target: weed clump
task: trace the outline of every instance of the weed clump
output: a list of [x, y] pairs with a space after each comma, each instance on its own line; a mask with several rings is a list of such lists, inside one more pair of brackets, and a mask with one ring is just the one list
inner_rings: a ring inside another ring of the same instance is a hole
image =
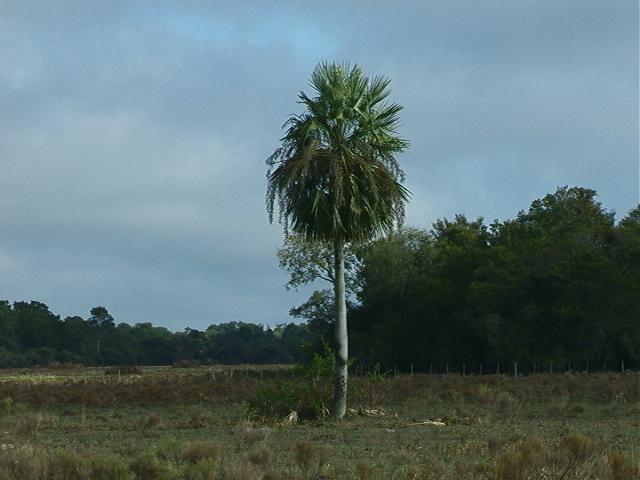
[[175, 474], [166, 463], [160, 462], [158, 458], [151, 454], [147, 453], [139, 456], [131, 462], [129, 468], [135, 475], [136, 480], [175, 480]]
[[217, 474], [217, 468], [216, 460], [212, 459], [205, 459], [193, 464], [189, 464], [181, 470], [182, 479], [187, 480], [216, 480], [219, 478]]
[[68, 450], [62, 450], [53, 454], [49, 460], [49, 475], [51, 480], [82, 480], [90, 478], [91, 468], [89, 460], [76, 452]]
[[33, 413], [29, 413], [22, 416], [18, 421], [15, 428], [15, 432], [18, 436], [27, 437], [31, 437], [35, 436], [38, 432], [41, 426], [43, 419], [41, 415]]
[[180, 459], [185, 462], [195, 464], [205, 460], [217, 460], [220, 456], [223, 449], [222, 445], [218, 443], [209, 441], [193, 441], [185, 445], [180, 454]]
[[162, 423], [162, 419], [159, 415], [155, 414], [151, 414], [141, 419], [140, 423], [140, 427], [142, 431], [146, 432], [153, 429], [157, 427]]
[[96, 456], [91, 461], [91, 473], [89, 479], [112, 480], [134, 480], [134, 474], [130, 471], [126, 462], [122, 458], [115, 456]]
[[18, 448], [2, 451], [0, 455], [0, 470], [3, 480], [46, 480], [48, 477], [48, 469], [49, 465], [46, 457], [39, 451], [30, 446], [24, 446]]
[[577, 433], [573, 433], [568, 435], [563, 439], [563, 443], [568, 452], [568, 458], [570, 462], [583, 462], [592, 452], [594, 448], [594, 442], [588, 437], [582, 434]]
[[273, 461], [274, 453], [268, 446], [264, 445], [260, 445], [250, 451], [247, 457], [249, 461], [252, 465], [266, 469], [271, 465]]
[[234, 431], [237, 436], [245, 443], [250, 445], [264, 440], [268, 438], [272, 431], [270, 428], [264, 427], [256, 427], [251, 424], [247, 423], [242, 424], [237, 426]]
[[313, 448], [311, 444], [307, 442], [298, 442], [295, 446], [295, 460], [298, 465], [303, 472], [306, 473], [310, 470], [314, 456], [314, 452]]
[[544, 449], [540, 440], [533, 437], [528, 437], [523, 440], [515, 449], [502, 455], [497, 461], [496, 476], [497, 480], [525, 480], [533, 477], [543, 458], [544, 454]]
[[611, 480], [635, 480], [640, 477], [640, 465], [634, 465], [631, 459], [619, 452], [613, 452], [608, 454], [607, 461], [611, 476]]

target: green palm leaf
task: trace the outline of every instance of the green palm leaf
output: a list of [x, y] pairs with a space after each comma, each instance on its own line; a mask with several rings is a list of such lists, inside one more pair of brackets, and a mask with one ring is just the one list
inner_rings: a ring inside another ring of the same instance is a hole
[[400, 105], [387, 103], [390, 79], [378, 76], [369, 81], [358, 66], [322, 63], [312, 72], [310, 84], [316, 95], [299, 94], [299, 101], [307, 109], [302, 115], [292, 115], [285, 124], [286, 132], [282, 140], [282, 146], [267, 160], [268, 172], [267, 207], [272, 221], [276, 201], [279, 209], [279, 220], [288, 228], [311, 239], [330, 241], [339, 238], [348, 242], [358, 242], [389, 232], [402, 220], [404, 210], [403, 206], [410, 196], [408, 190], [401, 185], [404, 175], [394, 156], [408, 147], [408, 142], [397, 135], [398, 114], [402, 109]]

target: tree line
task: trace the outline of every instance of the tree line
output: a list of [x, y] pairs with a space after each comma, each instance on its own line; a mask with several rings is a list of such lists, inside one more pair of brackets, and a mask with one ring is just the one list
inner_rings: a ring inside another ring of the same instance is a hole
[[166, 328], [155, 326], [149, 322], [137, 323], [133, 326], [126, 323], [116, 323], [105, 307], [93, 307], [87, 320], [77, 316], [70, 316], [62, 319], [51, 311], [46, 304], [35, 301], [10, 303], [6, 301], [0, 301], [0, 367], [14, 367], [43, 366], [59, 364], [110, 365], [168, 365], [185, 362], [232, 364], [256, 363], [290, 363], [300, 361], [300, 346], [311, 342], [312, 335], [307, 325], [284, 324], [271, 328], [249, 323], [231, 322], [210, 326], [204, 331], [188, 328], [181, 332], [172, 332]]
[[[531, 203], [528, 210], [519, 212], [514, 219], [487, 224], [482, 218], [471, 220], [462, 215], [436, 221], [430, 230], [406, 227], [386, 237], [349, 249], [346, 257], [350, 346], [353, 367], [443, 372], [448, 364], [450, 371], [478, 371], [481, 363], [487, 373], [494, 372], [500, 362], [504, 371], [517, 361], [522, 371], [574, 368], [599, 370], [640, 367], [640, 207], [636, 207], [616, 223], [614, 214], [601, 206], [593, 189], [564, 187]], [[333, 344], [333, 324], [335, 316], [332, 290], [318, 290], [289, 314], [305, 323], [284, 323], [273, 328], [238, 322], [221, 323], [201, 331], [189, 328], [177, 333], [150, 323], [118, 324], [105, 307], [94, 307], [87, 318], [72, 316], [62, 319], [41, 302], [0, 302], [0, 367], [20, 367], [58, 362], [92, 365], [165, 365], [183, 361], [206, 363], [287, 363], [301, 361]], [[331, 279], [331, 246], [298, 242], [291, 236], [279, 252], [280, 264], [291, 273], [290, 288], [320, 278]]]
[[[636, 207], [616, 223], [614, 213], [603, 208], [592, 189], [564, 187], [533, 202], [528, 210], [519, 212], [514, 219], [487, 224], [482, 218], [470, 220], [463, 215], [436, 221], [430, 231], [408, 227], [385, 238], [370, 243], [354, 254], [358, 264], [350, 313], [350, 346], [354, 363], [370, 367], [378, 363], [385, 369], [432, 371], [460, 370], [493, 372], [510, 369], [518, 362], [521, 371], [576, 370], [596, 370], [640, 367], [640, 207]], [[325, 338], [330, 341], [331, 305], [330, 291], [318, 291], [303, 305], [291, 312], [317, 325], [326, 325]]]

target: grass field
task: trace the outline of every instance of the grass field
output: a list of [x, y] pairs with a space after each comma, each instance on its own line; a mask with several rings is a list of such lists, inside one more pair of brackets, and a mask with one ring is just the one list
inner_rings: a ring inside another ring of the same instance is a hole
[[[155, 480], [262, 479], [602, 479], [623, 480], [640, 478], [640, 373], [546, 374], [519, 377], [440, 375], [365, 376], [351, 379], [350, 414], [339, 424], [328, 419], [288, 422], [281, 410], [265, 417], [250, 407], [257, 397], [268, 400], [269, 388], [276, 386], [284, 392], [305, 382], [285, 367], [201, 367], [197, 368], [143, 368], [132, 373], [94, 369], [26, 370], [0, 371], [0, 480], [83, 479]], [[330, 385], [319, 384], [315, 389], [325, 396], [330, 392]]]

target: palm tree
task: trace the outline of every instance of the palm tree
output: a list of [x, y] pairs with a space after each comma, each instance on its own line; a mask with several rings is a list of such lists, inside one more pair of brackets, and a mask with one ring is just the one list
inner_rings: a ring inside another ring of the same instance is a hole
[[282, 127], [287, 129], [280, 146], [267, 160], [268, 170], [267, 209], [272, 223], [276, 199], [278, 205], [279, 219], [285, 228], [303, 236], [309, 240], [332, 242], [334, 255], [334, 288], [336, 308], [335, 336], [336, 340], [336, 377], [333, 415], [341, 419], [346, 412], [348, 347], [344, 268], [344, 245], [349, 242], [362, 242], [391, 231], [404, 217], [404, 204], [410, 193], [401, 183], [405, 178], [394, 155], [408, 148], [408, 142], [397, 135], [398, 114], [403, 107], [388, 102], [390, 79], [378, 76], [368, 80], [357, 65], [320, 63], [312, 72], [310, 85], [316, 93], [313, 98], [301, 91], [298, 98], [306, 111], [300, 115], [292, 115]]

